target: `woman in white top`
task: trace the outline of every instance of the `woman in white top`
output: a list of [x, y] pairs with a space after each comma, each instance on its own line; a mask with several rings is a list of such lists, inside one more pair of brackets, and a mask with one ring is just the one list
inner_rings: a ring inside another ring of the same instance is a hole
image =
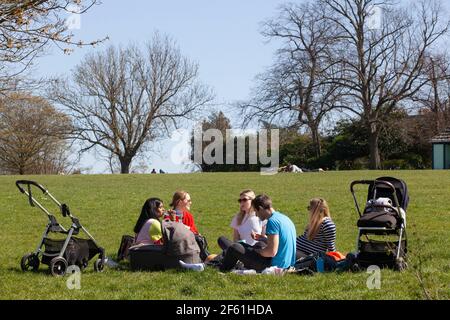
[[238, 201], [240, 205], [240, 210], [234, 217], [230, 225], [233, 229], [233, 242], [223, 236], [218, 239], [218, 244], [224, 251], [234, 242], [240, 242], [249, 246], [254, 246], [260, 242], [255, 239], [255, 234], [264, 238], [265, 232], [265, 226], [266, 222], [261, 221], [256, 215], [251, 205], [252, 201], [255, 197], [255, 193], [251, 190], [245, 190], [240, 193]]

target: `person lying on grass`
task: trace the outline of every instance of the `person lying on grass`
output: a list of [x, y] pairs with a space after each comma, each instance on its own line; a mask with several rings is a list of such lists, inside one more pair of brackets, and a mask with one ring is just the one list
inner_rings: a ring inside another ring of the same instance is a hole
[[309, 212], [309, 222], [303, 235], [299, 236], [296, 241], [297, 258], [301, 258], [314, 253], [323, 252], [332, 252], [336, 251], [336, 227], [331, 218], [329, 207], [325, 199], [319, 198], [315, 198], [309, 201], [311, 202], [307, 208]]
[[296, 261], [296, 252], [295, 248], [296, 232], [295, 226], [291, 220], [286, 216], [273, 208], [271, 199], [266, 195], [259, 195], [252, 201], [252, 205], [256, 212], [256, 215], [263, 221], [267, 221], [266, 230], [267, 242], [267, 246], [259, 249], [247, 246], [245, 248], [242, 244], [236, 243], [232, 244], [226, 251], [221, 267], [221, 271], [228, 271], [234, 268], [238, 260], [242, 262], [247, 269], [254, 269], [258, 272], [272, 266], [286, 269], [293, 266]]
[[238, 201], [239, 205], [239, 212], [234, 217], [230, 225], [233, 230], [233, 241], [231, 241], [227, 238], [223, 236], [218, 239], [218, 243], [220, 248], [225, 251], [227, 249], [235, 242], [241, 242], [241, 244], [249, 246], [262, 245], [259, 241], [259, 239], [255, 239], [255, 234], [261, 235], [261, 239], [265, 239], [266, 221], [261, 221], [257, 216], [251, 204], [253, 199], [255, 199], [255, 193], [251, 190], [243, 190], [240, 194]]
[[161, 224], [160, 220], [163, 215], [164, 211], [164, 206], [162, 201], [158, 198], [151, 198], [146, 200], [141, 210], [141, 213], [134, 228], [135, 235], [135, 243], [132, 245], [162, 244], [162, 237]]

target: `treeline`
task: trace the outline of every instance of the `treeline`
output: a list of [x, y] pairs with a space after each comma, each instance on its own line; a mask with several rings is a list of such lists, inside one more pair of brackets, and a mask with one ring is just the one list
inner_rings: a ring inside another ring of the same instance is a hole
[[[302, 135], [291, 132], [290, 139], [282, 144], [280, 150], [280, 158], [283, 164], [293, 163], [301, 167], [312, 169], [321, 168], [328, 170], [351, 170], [370, 169], [368, 138], [369, 134], [368, 129], [360, 120], [343, 120], [338, 122], [331, 133], [321, 138], [322, 155], [317, 158], [314, 151], [314, 143], [310, 136], [306, 134]], [[428, 116], [424, 115], [409, 116], [402, 112], [392, 113], [392, 118], [384, 124], [380, 137], [380, 151], [381, 169], [387, 170], [396, 169], [432, 169], [432, 146], [430, 141], [437, 131], [435, 127], [430, 128]]]
[[[357, 170], [370, 168], [368, 137], [368, 130], [362, 121], [355, 119], [345, 119], [337, 122], [335, 126], [320, 138], [321, 156], [316, 156], [315, 143], [310, 134], [306, 133], [299, 133], [298, 128], [284, 128], [275, 126], [268, 123], [263, 123], [264, 129], [278, 129], [280, 138], [279, 155], [280, 166], [294, 164], [302, 168], [312, 170], [321, 168], [325, 170]], [[434, 115], [430, 112], [411, 116], [403, 111], [392, 112], [391, 118], [384, 122], [380, 137], [380, 147], [381, 169], [430, 169], [432, 165], [432, 146], [430, 141], [437, 133]], [[259, 171], [264, 165], [260, 163], [250, 164], [248, 160], [249, 137], [234, 138], [234, 156], [233, 163], [209, 164], [202, 162], [199, 166], [203, 172], [222, 172]], [[203, 131], [211, 129], [218, 129], [225, 138], [226, 130], [232, 130], [231, 122], [223, 112], [212, 113], [202, 124]], [[238, 139], [244, 140], [246, 164], [237, 164], [237, 149]], [[212, 143], [203, 141], [202, 153], [212, 152], [205, 149]], [[224, 155], [229, 151], [224, 143], [221, 150]], [[194, 160], [193, 153], [190, 160]], [[193, 147], [194, 138], [191, 141]]]

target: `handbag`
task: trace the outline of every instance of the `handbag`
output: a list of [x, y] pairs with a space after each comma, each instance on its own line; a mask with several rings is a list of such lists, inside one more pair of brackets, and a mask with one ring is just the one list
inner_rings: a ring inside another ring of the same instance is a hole
[[129, 253], [129, 249], [133, 244], [135, 241], [135, 237], [128, 235], [123, 235], [121, 241], [118, 251], [117, 256], [117, 261], [126, 260], [128, 259]]

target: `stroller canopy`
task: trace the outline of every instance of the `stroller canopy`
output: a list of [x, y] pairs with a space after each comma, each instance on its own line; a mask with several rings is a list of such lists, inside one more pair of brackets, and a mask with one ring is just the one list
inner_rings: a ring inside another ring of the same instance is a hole
[[385, 181], [391, 183], [395, 188], [398, 201], [401, 208], [406, 211], [409, 203], [409, 196], [407, 186], [403, 180], [391, 177], [380, 177], [373, 182], [369, 185], [368, 196], [367, 200], [372, 200], [376, 194], [377, 198], [383, 197], [390, 198], [394, 202], [394, 198], [391, 189], [384, 185], [376, 184], [376, 181]]

